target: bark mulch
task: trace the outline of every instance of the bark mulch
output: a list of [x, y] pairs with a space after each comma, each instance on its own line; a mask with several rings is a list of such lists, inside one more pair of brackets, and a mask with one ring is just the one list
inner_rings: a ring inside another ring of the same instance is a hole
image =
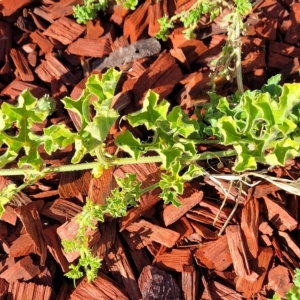
[[[73, 218], [81, 211], [86, 195], [96, 203], [103, 203], [114, 184], [113, 176], [135, 171], [145, 187], [158, 179], [160, 171], [155, 164], [109, 168], [100, 179], [94, 179], [89, 171], [50, 175], [17, 194], [7, 207], [0, 224], [0, 299], [73, 299], [171, 299], [213, 299], [267, 299], [276, 290], [283, 297], [291, 285], [294, 268], [300, 268], [299, 209], [297, 196], [286, 193], [270, 183], [263, 181], [253, 188], [246, 186], [234, 215], [222, 235], [218, 237], [218, 232], [227, 220], [235, 204], [239, 188], [224, 181], [223, 188], [228, 191], [227, 204], [214, 225], [214, 220], [225, 196], [223, 191], [210, 177], [187, 183], [180, 208], [162, 204], [157, 189], [143, 196], [139, 207], [128, 210], [127, 216], [119, 220], [109, 220], [90, 232], [91, 246], [103, 261], [97, 279], [89, 284], [85, 277], [74, 287], [72, 281], [63, 276], [70, 264], [78, 259], [79, 253], [64, 253], [60, 239], [71, 239], [78, 228]], [[212, 25], [203, 19], [197, 32], [198, 39], [185, 40], [180, 25], [172, 33], [168, 41], [159, 43], [152, 39], [159, 27], [157, 19], [167, 13], [171, 14], [194, 2], [182, 0], [141, 1], [136, 11], [129, 11], [116, 5], [110, 7], [107, 13], [84, 25], [77, 24], [72, 16], [72, 6], [84, 2], [80, 0], [43, 1], [21, 0], [0, 0], [0, 101], [14, 103], [22, 90], [29, 88], [37, 98], [48, 92], [57, 102], [57, 110], [49, 120], [50, 124], [62, 122], [75, 129], [79, 126], [75, 115], [63, 109], [60, 99], [68, 95], [78, 98], [90, 73], [100, 73], [108, 67], [118, 67], [123, 73], [117, 92], [115, 107], [124, 115], [139, 108], [148, 89], [152, 89], [162, 97], [190, 112], [195, 105], [209, 101], [206, 93], [209, 80], [209, 62], [219, 54], [226, 37], [226, 30], [219, 26], [218, 19]], [[244, 85], [251, 89], [260, 88], [270, 76], [281, 73], [283, 82], [299, 81], [300, 31], [300, 4], [292, 0], [266, 0], [255, 3], [255, 8], [245, 21], [248, 25], [247, 33], [242, 39]], [[270, 169], [272, 176], [299, 179], [300, 160], [290, 160], [286, 166]], [[72, 152], [70, 148], [45, 157], [49, 165], [59, 165], [67, 163]], [[218, 85], [220, 93], [236, 90], [235, 84], [222, 81]], [[12, 180], [19, 184], [23, 178], [6, 178], [0, 177], [0, 189]], [[231, 162], [227, 160], [218, 171], [226, 173]], [[115, 136], [120, 129], [112, 127], [111, 138]], [[207, 167], [219, 168], [213, 159]]]

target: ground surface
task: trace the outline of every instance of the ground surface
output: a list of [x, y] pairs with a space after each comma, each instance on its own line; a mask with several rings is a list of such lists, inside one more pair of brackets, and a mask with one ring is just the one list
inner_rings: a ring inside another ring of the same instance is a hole
[[[104, 260], [96, 282], [88, 284], [84, 278], [75, 289], [72, 282], [62, 275], [79, 255], [63, 253], [60, 240], [71, 236], [75, 229], [71, 219], [79, 213], [87, 195], [95, 202], [103, 203], [113, 185], [113, 176], [135, 171], [144, 184], [157, 180], [159, 171], [156, 165], [139, 165], [107, 170], [100, 179], [93, 179], [89, 171], [49, 175], [17, 195], [0, 222], [0, 299], [116, 299], [158, 299], [268, 299], [275, 291], [283, 296], [290, 287], [294, 269], [299, 267], [300, 252], [298, 196], [286, 193], [268, 182], [262, 182], [254, 188], [245, 187], [245, 194], [240, 196], [238, 209], [221, 237], [216, 235], [227, 219], [237, 198], [237, 188], [223, 181], [223, 188], [229, 192], [227, 203], [214, 226], [213, 222], [224, 196], [223, 190], [208, 178], [187, 184], [180, 209], [163, 205], [156, 190], [142, 198], [140, 208], [129, 209], [127, 216], [119, 220], [107, 221], [93, 232], [93, 250]], [[63, 122], [76, 130], [76, 117], [61, 107], [60, 99], [67, 95], [78, 98], [89, 73], [102, 73], [92, 69], [100, 64], [98, 60], [125, 46], [153, 36], [158, 30], [157, 18], [195, 2], [180, 0], [142, 1], [134, 13], [115, 6], [98, 19], [85, 25], [77, 25], [72, 17], [72, 5], [83, 2], [79, 0], [66, 0], [60, 1], [0, 0], [0, 101], [14, 103], [21, 91], [28, 87], [37, 98], [48, 92], [57, 102], [57, 109], [48, 123]], [[209, 71], [208, 64], [219, 53], [226, 37], [226, 29], [220, 27], [218, 21], [212, 25], [203, 19], [195, 40], [184, 40], [180, 24], [166, 43], [161, 43], [161, 50], [147, 44], [147, 57], [138, 57], [136, 51], [121, 53], [121, 60], [113, 58], [104, 65], [118, 67], [124, 72], [117, 90], [120, 94], [115, 106], [123, 115], [136, 110], [142, 102], [144, 93], [151, 88], [174, 105], [179, 104], [190, 113], [194, 105], [205, 102]], [[300, 3], [290, 0], [269, 0], [256, 2], [255, 9], [246, 20], [249, 29], [242, 40], [244, 86], [251, 89], [260, 88], [270, 76], [281, 73], [283, 82], [299, 81]], [[291, 159], [286, 167], [270, 169], [270, 175], [294, 179], [299, 179], [299, 162]], [[72, 148], [47, 158], [48, 165], [61, 165], [68, 162]], [[230, 160], [224, 161], [224, 166], [217, 166], [213, 159], [209, 164], [220, 172], [230, 172]], [[218, 89], [222, 92], [235, 91], [235, 82], [222, 84]], [[1, 188], [11, 180], [19, 184], [23, 178], [6, 178], [0, 177]], [[117, 125], [111, 132], [111, 139], [120, 131]]]

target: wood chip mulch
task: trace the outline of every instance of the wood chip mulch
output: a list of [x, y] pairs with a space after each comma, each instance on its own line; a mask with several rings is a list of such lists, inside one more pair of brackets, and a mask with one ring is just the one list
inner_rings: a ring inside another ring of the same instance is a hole
[[[188, 300], [249, 299], [268, 299], [275, 291], [283, 297], [291, 285], [294, 268], [300, 268], [299, 197], [285, 192], [270, 183], [263, 181], [253, 188], [246, 186], [235, 214], [221, 236], [217, 234], [228, 218], [235, 204], [238, 188], [223, 181], [223, 187], [228, 190], [227, 204], [214, 223], [224, 196], [223, 190], [208, 178], [196, 180], [186, 184], [181, 208], [162, 204], [157, 189], [143, 196], [139, 207], [130, 209], [125, 218], [105, 222], [89, 233], [93, 249], [103, 260], [97, 279], [89, 284], [85, 277], [74, 287], [73, 282], [62, 275], [78, 257], [79, 253], [64, 253], [60, 239], [70, 239], [76, 233], [77, 225], [72, 219], [81, 211], [86, 196], [98, 203], [103, 203], [114, 184], [113, 176], [135, 172], [145, 187], [159, 179], [160, 171], [155, 164], [109, 168], [100, 179], [92, 178], [90, 171], [48, 175], [42, 180], [18, 193], [7, 207], [0, 224], [0, 299], [76, 300], [83, 299], [184, 299]], [[140, 45], [134, 43], [153, 37], [159, 28], [157, 18], [167, 13], [171, 14], [196, 1], [179, 0], [141, 1], [136, 11], [129, 11], [117, 5], [111, 6], [106, 14], [101, 13], [99, 18], [84, 25], [77, 24], [72, 15], [72, 6], [83, 0], [42, 1], [22, 0], [0, 0], [0, 100], [14, 103], [22, 90], [29, 88], [36, 98], [48, 93], [57, 101], [57, 110], [48, 123], [63, 122], [76, 130], [79, 123], [73, 113], [64, 110], [59, 100], [65, 96], [79, 97], [89, 73], [97, 73], [115, 63], [123, 72], [117, 92], [115, 107], [124, 115], [139, 108], [148, 89], [152, 89], [174, 105], [178, 104], [190, 113], [194, 105], [208, 101], [206, 94], [209, 77], [209, 62], [219, 54], [226, 37], [226, 31], [217, 22], [210, 24], [203, 20], [197, 33], [198, 39], [185, 40], [180, 25], [172, 32], [167, 42], [154, 43], [140, 49], [146, 52], [145, 56], [137, 57], [129, 50]], [[244, 85], [251, 89], [260, 88], [270, 76], [281, 73], [283, 82], [299, 81], [300, 37], [300, 4], [292, 0], [267, 0], [256, 3], [255, 8], [245, 21], [248, 25], [247, 33], [242, 39]], [[270, 171], [273, 176], [295, 179], [299, 178], [300, 160], [292, 160], [283, 168], [275, 168]], [[44, 154], [48, 165], [61, 165], [69, 162], [73, 149], [69, 148], [50, 157]], [[234, 83], [222, 82], [219, 86], [220, 93], [237, 89]], [[23, 178], [6, 178], [0, 177], [0, 189], [12, 180], [19, 184]], [[217, 171], [225, 173], [230, 162], [225, 160], [225, 166]], [[111, 138], [118, 134], [119, 128], [111, 128]], [[122, 59], [115, 61], [116, 50], [120, 54]], [[217, 168], [213, 159], [210, 166]]]

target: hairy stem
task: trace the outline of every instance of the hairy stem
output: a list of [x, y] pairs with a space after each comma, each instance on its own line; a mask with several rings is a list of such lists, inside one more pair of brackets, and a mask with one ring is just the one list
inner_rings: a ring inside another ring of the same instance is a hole
[[[24, 169], [0, 169], [0, 176], [5, 176], [28, 175], [40, 175], [52, 173], [67, 172], [85, 170], [96, 168], [103, 164], [100, 162], [92, 162], [88, 163], [84, 163], [71, 165], [67, 165], [48, 167], [45, 168], [40, 171], [32, 168]], [[124, 165], [142, 163], [158, 163], [162, 162], [162, 158], [159, 156], [150, 156], [148, 157], [141, 157], [137, 160], [134, 158], [118, 158], [112, 161], [110, 165]], [[197, 160], [203, 160], [212, 159], [218, 157], [224, 157], [233, 156], [237, 154], [235, 150], [224, 150], [226, 151], [209, 152], [205, 152], [201, 154]]]
[[235, 68], [237, 84], [239, 92], [242, 94], [244, 93], [243, 81], [242, 76], [241, 57], [241, 52], [240, 33], [240, 23], [241, 17], [238, 11], [237, 11], [235, 15], [235, 22], [234, 20], [235, 30], [233, 36], [235, 42], [235, 48], [234, 50], [236, 58], [235, 61]]

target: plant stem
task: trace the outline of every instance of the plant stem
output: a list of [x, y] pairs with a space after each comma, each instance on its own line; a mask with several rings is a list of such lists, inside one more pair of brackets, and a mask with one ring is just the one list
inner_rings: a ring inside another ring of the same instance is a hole
[[[0, 169], [0, 176], [4, 176], [27, 175], [33, 175], [53, 173], [64, 172], [76, 171], [85, 170], [96, 168], [104, 164], [100, 162], [91, 162], [89, 163], [83, 163], [71, 165], [66, 165], [50, 167], [45, 168], [40, 171], [32, 168], [24, 169]], [[141, 157], [138, 161], [133, 158], [118, 158], [114, 161], [111, 162], [111, 165], [120, 165], [140, 163], [150, 163], [161, 162], [161, 158], [158, 156], [153, 156], [149, 157]]]
[[235, 16], [234, 24], [232, 25], [236, 28], [233, 34], [234, 46], [234, 50], [236, 58], [235, 61], [235, 65], [236, 79], [239, 92], [242, 94], [244, 93], [243, 81], [242, 76], [241, 57], [241, 52], [240, 33], [240, 27], [241, 17], [238, 11], [236, 11]]
[[[43, 177], [44, 174], [52, 173], [67, 172], [85, 170], [96, 168], [103, 164], [100, 162], [92, 162], [88, 163], [84, 163], [71, 165], [66, 165], [50, 167], [46, 167], [40, 171], [32, 168], [24, 169], [0, 169], [0, 176], [5, 176], [28, 175], [40, 175]], [[111, 165], [124, 165], [142, 163], [158, 163], [162, 162], [161, 156], [150, 156], [148, 157], [141, 157], [137, 160], [134, 158], [118, 158], [111, 162]], [[223, 157], [234, 156], [237, 154], [235, 150], [224, 150], [226, 151], [209, 152], [205, 152], [200, 155], [196, 160], [205, 160], [214, 158], [219, 157], [219, 158]]]
[[182, 143], [192, 142], [198, 145], [213, 144], [221, 144], [222, 142], [221, 140], [217, 139], [203, 140], [193, 139], [179, 138], [178, 141]]

